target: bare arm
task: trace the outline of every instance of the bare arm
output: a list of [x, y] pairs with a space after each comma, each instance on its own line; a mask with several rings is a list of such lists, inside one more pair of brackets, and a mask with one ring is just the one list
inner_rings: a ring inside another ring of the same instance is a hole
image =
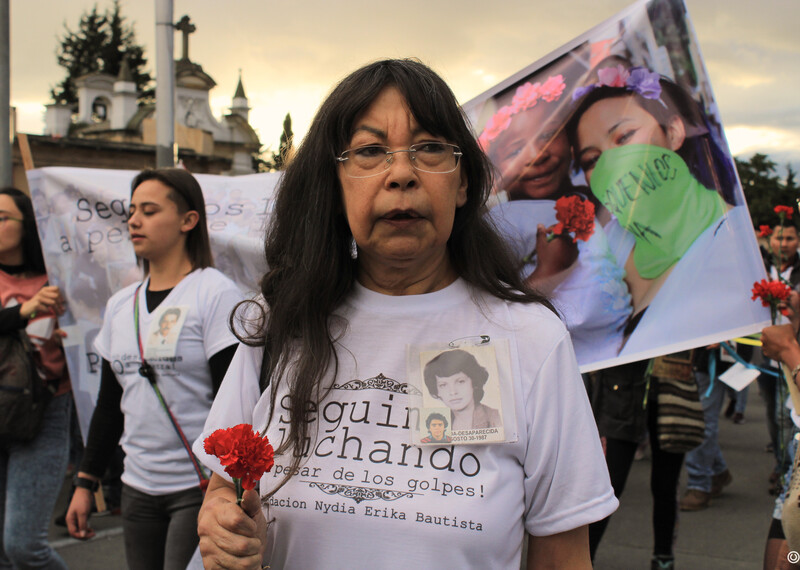
[[198, 533], [200, 537], [200, 548], [205, 569], [261, 570], [266, 540], [267, 523], [262, 511], [259, 496], [255, 491], [246, 491], [241, 506], [236, 506], [236, 497], [233, 485], [217, 474], [213, 474], [198, 517]]
[[591, 570], [592, 566], [589, 550], [588, 527], [586, 525], [565, 532], [549, 536], [537, 537], [530, 535], [528, 545], [527, 570], [552, 569]]

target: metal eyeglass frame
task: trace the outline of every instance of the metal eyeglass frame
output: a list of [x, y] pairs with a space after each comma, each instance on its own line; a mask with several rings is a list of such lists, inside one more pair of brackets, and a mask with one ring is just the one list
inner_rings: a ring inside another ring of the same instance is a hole
[[[455, 158], [455, 165], [451, 170], [443, 171], [432, 171], [421, 168], [417, 165], [414, 153], [418, 151], [418, 148], [431, 143], [427, 142], [412, 145], [407, 149], [390, 150], [390, 147], [383, 145], [365, 145], [349, 149], [342, 152], [340, 156], [334, 158], [344, 167], [345, 174], [349, 177], [358, 179], [371, 177], [379, 175], [387, 171], [393, 162], [393, 154], [407, 152], [412, 166], [416, 170], [423, 172], [437, 174], [446, 174], [454, 172], [458, 167], [460, 159], [463, 155], [458, 145], [436, 141], [435, 144], [451, 147]], [[386, 154], [385, 164], [383, 169], [375, 173], [364, 176], [352, 176], [344, 165], [349, 159], [345, 154], [364, 148], [380, 148], [385, 150]]]

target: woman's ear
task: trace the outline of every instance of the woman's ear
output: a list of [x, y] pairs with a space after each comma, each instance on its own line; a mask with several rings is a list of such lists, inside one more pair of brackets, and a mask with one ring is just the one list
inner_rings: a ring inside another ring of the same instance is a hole
[[199, 221], [199, 212], [192, 210], [183, 214], [183, 219], [181, 225], [181, 232], [186, 233], [194, 229]]
[[668, 142], [672, 151], [676, 151], [682, 147], [686, 137], [686, 131], [684, 121], [677, 115], [673, 115], [669, 122], [666, 132]]
[[460, 185], [457, 191], [456, 200], [456, 207], [461, 207], [466, 204], [467, 200], [468, 181], [467, 180], [466, 174], [462, 169], [461, 174], [461, 180]]

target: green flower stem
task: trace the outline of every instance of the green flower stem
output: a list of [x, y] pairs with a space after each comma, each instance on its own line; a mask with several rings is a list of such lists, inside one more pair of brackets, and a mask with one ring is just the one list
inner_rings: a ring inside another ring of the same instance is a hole
[[243, 488], [241, 483], [241, 479], [237, 478], [233, 478], [235, 488], [237, 497], [237, 502], [236, 500], [237, 505], [241, 505], [242, 500], [243, 496]]

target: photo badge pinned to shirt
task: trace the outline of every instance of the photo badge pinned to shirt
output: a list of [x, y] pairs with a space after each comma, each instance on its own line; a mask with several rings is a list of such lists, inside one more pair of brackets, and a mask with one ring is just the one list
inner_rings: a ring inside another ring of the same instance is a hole
[[453, 340], [447, 344], [407, 347], [407, 380], [416, 390], [410, 390], [409, 410], [411, 441], [414, 445], [440, 445], [479, 444], [513, 442], [518, 440], [509, 346], [506, 339], [492, 340], [485, 334]]
[[144, 355], [145, 359], [150, 360], [161, 358], [171, 358], [176, 356], [178, 340], [189, 310], [189, 306], [159, 306], [153, 314], [150, 323], [147, 333]]

